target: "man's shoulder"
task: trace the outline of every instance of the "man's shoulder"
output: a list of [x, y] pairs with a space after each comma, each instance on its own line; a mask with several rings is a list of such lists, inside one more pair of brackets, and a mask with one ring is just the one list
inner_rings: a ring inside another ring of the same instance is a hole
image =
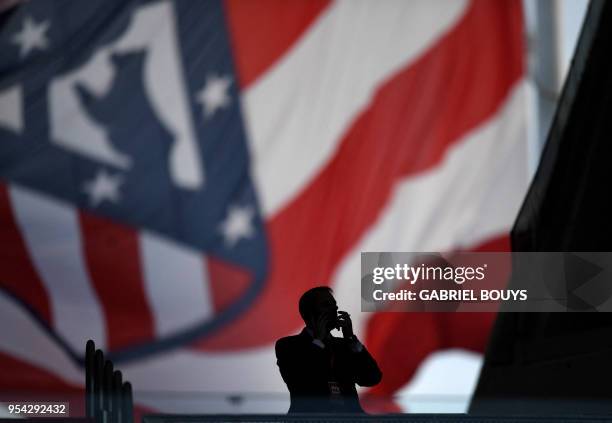
[[298, 335], [293, 335], [284, 337], [277, 340], [276, 343], [276, 347], [279, 348], [288, 347], [302, 343], [303, 343], [303, 336], [300, 334], [296, 334]]
[[304, 344], [310, 342], [311, 338], [307, 333], [305, 328], [300, 333], [280, 338], [276, 342], [276, 348], [287, 348], [296, 347]]
[[302, 334], [298, 334], [281, 338], [277, 340], [275, 346], [275, 350], [277, 357], [283, 357], [299, 355], [304, 350], [306, 343], [305, 338]]

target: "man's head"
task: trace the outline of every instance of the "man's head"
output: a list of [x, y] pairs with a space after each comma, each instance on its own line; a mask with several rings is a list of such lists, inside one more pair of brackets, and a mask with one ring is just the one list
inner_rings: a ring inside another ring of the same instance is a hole
[[307, 326], [310, 326], [313, 321], [319, 316], [326, 314], [329, 314], [330, 318], [330, 330], [334, 328], [338, 309], [336, 302], [332, 294], [333, 293], [332, 289], [326, 286], [319, 286], [306, 291], [301, 297], [299, 301], [299, 312]]

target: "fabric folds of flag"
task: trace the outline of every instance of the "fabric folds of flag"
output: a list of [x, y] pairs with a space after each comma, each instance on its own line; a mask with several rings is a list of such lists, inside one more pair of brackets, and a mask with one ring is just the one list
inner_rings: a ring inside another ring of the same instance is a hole
[[[266, 404], [267, 411], [286, 411], [288, 396], [275, 364], [273, 341], [300, 330], [298, 296], [313, 285], [329, 284], [334, 289], [339, 305], [353, 315], [355, 329], [381, 366], [385, 378], [370, 394], [389, 397], [407, 384], [424, 359], [433, 351], [457, 347], [482, 352], [494, 315], [360, 313], [360, 251], [508, 251], [508, 233], [527, 187], [526, 93], [521, 1], [315, 1], [298, 3], [273, 0], [196, 3], [178, 0], [153, 2], [25, 3], [4, 14], [0, 36], [0, 322], [1, 390], [79, 390], [85, 377], [79, 360], [89, 337], [113, 356], [135, 388], [136, 402], [165, 411], [228, 412], [227, 403], [199, 401], [199, 409], [149, 396], [143, 391], [218, 393], [269, 392], [281, 394], [280, 405]], [[245, 402], [243, 410], [257, 410], [258, 404]]]

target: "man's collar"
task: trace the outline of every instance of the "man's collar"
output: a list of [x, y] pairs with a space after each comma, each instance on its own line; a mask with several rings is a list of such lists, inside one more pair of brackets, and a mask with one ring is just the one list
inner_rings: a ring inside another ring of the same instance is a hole
[[311, 329], [306, 326], [305, 328], [304, 326], [304, 331], [312, 338], [314, 339], [314, 333]]
[[[301, 333], [306, 335], [310, 337], [311, 339], [315, 339], [314, 337], [314, 333], [309, 327], [305, 326]], [[331, 338], [333, 338], [333, 336], [328, 332], [326, 337], [324, 340]]]

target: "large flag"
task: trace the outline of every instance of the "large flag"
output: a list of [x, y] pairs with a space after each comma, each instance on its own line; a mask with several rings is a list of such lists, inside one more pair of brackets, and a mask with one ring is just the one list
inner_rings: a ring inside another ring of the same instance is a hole
[[[90, 338], [112, 357], [135, 387], [136, 402], [164, 411], [228, 411], [229, 402], [198, 402], [198, 409], [150, 392], [211, 394], [280, 393], [281, 402], [264, 406], [265, 411], [286, 411], [289, 398], [277, 368], [272, 345], [276, 339], [301, 330], [296, 300], [309, 286], [332, 285], [340, 306], [352, 314], [356, 330], [381, 365], [385, 378], [372, 393], [391, 395], [408, 382], [424, 358], [437, 349], [453, 348], [484, 349], [493, 315], [360, 314], [360, 251], [435, 251], [459, 249], [508, 249], [507, 236], [527, 186], [526, 112], [522, 12], [519, 0], [375, 1], [103, 1], [26, 2], [4, 13], [0, 22], [0, 338], [0, 391], [80, 389], [84, 380], [82, 364], [85, 341]], [[259, 405], [234, 401], [237, 411], [253, 411]]]

